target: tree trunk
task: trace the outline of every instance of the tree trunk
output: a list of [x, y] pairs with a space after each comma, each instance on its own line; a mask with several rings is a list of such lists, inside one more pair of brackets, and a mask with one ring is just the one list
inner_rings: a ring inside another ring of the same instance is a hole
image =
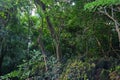
[[[49, 16], [45, 16], [45, 18], [47, 22], [48, 28], [54, 41], [56, 49], [57, 60], [60, 61], [60, 59], [61, 57], [60, 58], [61, 52], [60, 43], [58, 42], [60, 42], [58, 38], [58, 35], [55, 30], [50, 20]], [[40, 0], [39, 1], [35, 0], [35, 1], [37, 5], [38, 3], [39, 7], [40, 5], [44, 13], [45, 11], [46, 13], [46, 5]]]
[[60, 60], [60, 56], [61, 50], [60, 49], [60, 45], [56, 43], [56, 50], [57, 60], [59, 61]]
[[0, 77], [2, 74], [2, 65], [4, 57], [4, 55], [2, 53], [0, 56]]
[[0, 45], [0, 75], [2, 75], [2, 66], [3, 60], [5, 55], [3, 45], [5, 41], [5, 38], [1, 38], [3, 39], [0, 39], [1, 44]]
[[50, 19], [47, 15], [46, 18], [49, 30], [50, 30], [52, 38], [54, 39], [55, 46], [56, 48], [56, 53], [57, 59], [59, 62], [61, 58], [60, 54], [61, 56], [61, 54], [60, 41], [58, 36], [53, 27], [50, 21]]
[[104, 14], [114, 22], [116, 31], [118, 35], [119, 43], [119, 48], [120, 46], [120, 32], [119, 27], [120, 25], [117, 19], [115, 19], [113, 8], [112, 6], [111, 10], [111, 14], [113, 15], [110, 15], [107, 11], [105, 7], [104, 10], [105, 11], [99, 11]]
[[42, 53], [44, 57], [45, 67], [46, 72], [48, 69], [47, 65], [46, 52], [44, 48], [45, 48], [42, 40], [42, 29], [40, 27], [39, 31], [38, 42], [38, 43]]

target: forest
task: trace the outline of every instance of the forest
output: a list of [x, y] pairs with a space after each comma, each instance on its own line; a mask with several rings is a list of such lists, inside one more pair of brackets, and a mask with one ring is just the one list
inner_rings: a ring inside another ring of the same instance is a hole
[[0, 0], [0, 80], [120, 80], [120, 0]]

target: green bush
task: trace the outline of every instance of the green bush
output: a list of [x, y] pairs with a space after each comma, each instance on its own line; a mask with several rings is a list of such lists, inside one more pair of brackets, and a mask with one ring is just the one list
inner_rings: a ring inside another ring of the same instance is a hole
[[87, 62], [83, 62], [78, 59], [71, 59], [73, 60], [69, 60], [67, 63], [69, 64], [66, 65], [66, 69], [65, 67], [64, 70], [61, 75], [60, 78], [60, 80], [86, 80], [90, 78], [92, 74], [92, 69], [96, 66], [94, 65], [96, 64], [92, 63], [91, 64]]

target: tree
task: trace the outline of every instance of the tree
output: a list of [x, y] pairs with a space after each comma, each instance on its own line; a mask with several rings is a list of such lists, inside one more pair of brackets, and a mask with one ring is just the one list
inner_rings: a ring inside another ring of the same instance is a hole
[[119, 43], [119, 47], [120, 45], [120, 36], [119, 23], [119, 19], [117, 19], [117, 16], [120, 16], [116, 13], [120, 12], [119, 5], [120, 1], [118, 0], [105, 0], [107, 1], [101, 0], [96, 0], [96, 1], [89, 3], [85, 5], [85, 9], [87, 9], [91, 11], [93, 11], [97, 9], [99, 12], [105, 15], [111, 20], [114, 22], [114, 26], [116, 31], [118, 35]]
[[[25, 20], [26, 16], [25, 15], [24, 19], [22, 18], [23, 14], [22, 10], [24, 10], [26, 6], [23, 4], [21, 6], [22, 1], [18, 1], [10, 0], [12, 1], [6, 0], [8, 1], [0, 1], [1, 8], [0, 6], [1, 13], [0, 16], [0, 22], [2, 25], [0, 27], [0, 41], [1, 39], [0, 48], [0, 74], [2, 74], [6, 71], [4, 71], [5, 67], [8, 71], [9, 73], [12, 69], [10, 68], [14, 66], [12, 65], [15, 64], [19, 64], [18, 62], [22, 60], [27, 54], [25, 54], [27, 51], [28, 38], [25, 37], [28, 37], [28, 33], [29, 27], [27, 27], [27, 26], [23, 24], [28, 21]], [[7, 67], [8, 65], [12, 64], [11, 66]], [[25, 1], [25, 3], [26, 5], [27, 1]], [[18, 56], [19, 54], [19, 58], [17, 58]], [[15, 66], [13, 67], [15, 68], [17, 67]], [[24, 7], [21, 7], [22, 6]], [[20, 54], [21, 53], [23, 54]]]
[[0, 1], [0, 40], [1, 40], [0, 47], [0, 71], [3, 76], [0, 76], [0, 79], [5, 79], [22, 80], [27, 79], [44, 80], [42, 79], [48, 80], [76, 79], [80, 80], [82, 79], [99, 80], [97, 79], [106, 80], [119, 79], [119, 74], [120, 69], [119, 64], [120, 52], [119, 48], [118, 41], [117, 37], [119, 37], [119, 23], [120, 19], [119, 10], [119, 0], [105, 0], [107, 1], [101, 0], [6, 0], [4, 1]]
[[[47, 14], [48, 13], [47, 10], [48, 8], [47, 7], [48, 7], [48, 5], [46, 5], [43, 1], [35, 1], [36, 2], [36, 7], [38, 5], [41, 6], [42, 11], [43, 10], [43, 12], [45, 14], [45, 18], [47, 23], [48, 28], [53, 39], [53, 41], [55, 45], [55, 48], [56, 48], [56, 56], [57, 56], [58, 61], [60, 61], [61, 49], [60, 49], [60, 39], [59, 39], [59, 35], [58, 34], [59, 32], [58, 33], [55, 31], [55, 28], [54, 28], [49, 15]], [[49, 4], [49, 3], [48, 3]], [[50, 3], [51, 4], [51, 3]], [[46, 14], [45, 14], [46, 13]]]

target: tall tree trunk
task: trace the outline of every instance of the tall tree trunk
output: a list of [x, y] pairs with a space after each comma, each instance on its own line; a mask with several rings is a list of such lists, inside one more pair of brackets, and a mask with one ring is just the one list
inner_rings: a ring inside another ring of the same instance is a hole
[[4, 45], [3, 47], [5, 39], [6, 38], [1, 38], [0, 41], [1, 42], [0, 45], [0, 76], [2, 73], [2, 65], [5, 54], [4, 51]]
[[2, 53], [0, 56], [0, 77], [2, 74], [2, 65], [4, 57], [4, 55]]
[[59, 61], [61, 57], [61, 48], [59, 43], [57, 43], [56, 46], [56, 50], [57, 60]]
[[53, 27], [51, 21], [50, 23], [50, 19], [49, 16], [46, 16], [46, 20], [48, 25], [48, 27], [51, 33], [51, 35], [53, 39], [55, 44], [56, 52], [57, 59], [59, 62], [61, 58], [60, 54], [61, 56], [61, 54], [60, 41], [58, 36]]
[[[56, 51], [57, 60], [60, 61], [61, 57], [60, 56], [61, 54], [60, 41], [58, 37], [59, 37], [54, 28], [50, 20], [50, 18], [47, 14], [47, 16], [45, 16], [45, 18], [47, 22], [48, 28], [50, 32], [54, 42], [55, 43]], [[35, 0], [35, 1], [37, 5], [38, 3], [39, 7], [40, 5], [44, 13], [45, 11], [46, 13], [46, 6], [41, 0], [37, 1], [39, 0]]]
[[40, 48], [43, 56], [44, 56], [45, 69], [47, 72], [48, 69], [47, 65], [46, 52], [44, 48], [45, 48], [42, 40], [42, 30], [40, 29], [39, 31], [38, 42]]

